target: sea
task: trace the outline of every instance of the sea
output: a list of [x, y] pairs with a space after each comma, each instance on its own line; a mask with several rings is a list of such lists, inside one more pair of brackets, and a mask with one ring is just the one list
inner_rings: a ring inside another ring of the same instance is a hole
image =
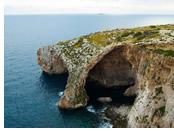
[[48, 75], [42, 72], [41, 68], [38, 64], [37, 59], [37, 51], [40, 47], [58, 43], [60, 41], [68, 40], [92, 33], [107, 29], [111, 30], [117, 28], [130, 28], [151, 25], [174, 24], [174, 15], [107, 15], [103, 14], [89, 15], [88, 14], [82, 15], [77, 14], [73, 15], [67, 15], [5, 15], [4, 18], [4, 86], [4, 127], [7, 128], [84, 128], [99, 127], [103, 128], [112, 127], [112, 126], [102, 122], [92, 105], [89, 105], [85, 108], [74, 110], [60, 110], [58, 107], [58, 103], [64, 91], [68, 76], [67, 74], [59, 75]]

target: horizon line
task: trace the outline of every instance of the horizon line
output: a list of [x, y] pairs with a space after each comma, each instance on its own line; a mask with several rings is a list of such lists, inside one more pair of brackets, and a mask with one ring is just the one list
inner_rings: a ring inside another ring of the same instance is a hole
[[12, 15], [174, 15], [174, 14], [147, 14], [149, 13], [145, 14], [120, 14], [106, 13], [39, 13], [41, 14], [37, 13], [33, 13], [29, 14], [28, 13], [24, 14], [5, 14], [4, 12], [4, 16], [5, 16], [9, 15], [7, 16]]

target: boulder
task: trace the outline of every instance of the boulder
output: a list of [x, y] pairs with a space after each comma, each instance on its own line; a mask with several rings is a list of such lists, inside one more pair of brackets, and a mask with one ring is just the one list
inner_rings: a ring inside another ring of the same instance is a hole
[[112, 102], [112, 98], [110, 97], [100, 97], [96, 100], [103, 103], [107, 103]]

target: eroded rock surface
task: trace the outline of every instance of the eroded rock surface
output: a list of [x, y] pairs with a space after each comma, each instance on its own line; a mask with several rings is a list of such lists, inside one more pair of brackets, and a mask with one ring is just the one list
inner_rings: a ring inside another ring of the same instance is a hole
[[93, 80], [106, 87], [116, 87], [134, 85], [135, 83], [135, 73], [134, 69], [133, 69], [131, 64], [126, 58], [124, 55], [125, 47], [123, 46], [121, 46], [114, 49], [109, 53], [105, 56], [103, 58], [100, 62], [96, 64], [96, 66], [92, 69], [90, 71], [88, 77], [89, 77]]
[[138, 95], [128, 115], [128, 127], [174, 127], [174, 25], [164, 25], [162, 26], [152, 26], [129, 29], [117, 29], [110, 31], [101, 32], [92, 34], [71, 40], [62, 42], [55, 45], [50, 45], [45, 47], [41, 47], [38, 51], [38, 63], [42, 66], [42, 70], [50, 74], [59, 74], [67, 72], [69, 75], [65, 91], [59, 103], [59, 107], [65, 109], [72, 109], [86, 106], [89, 99], [84, 88], [86, 82], [86, 78], [89, 77], [93, 80], [98, 82], [98, 83], [107, 87], [115, 87], [129, 85], [133, 85], [125, 91], [125, 95]]
[[67, 70], [66, 66], [65, 66], [63, 61], [60, 57], [56, 55], [56, 51], [54, 47], [55, 46], [48, 46], [46, 47], [41, 47], [38, 51], [38, 62], [40, 66], [41, 66], [43, 71], [48, 73], [51, 74], [62, 74], [66, 72], [67, 72]]

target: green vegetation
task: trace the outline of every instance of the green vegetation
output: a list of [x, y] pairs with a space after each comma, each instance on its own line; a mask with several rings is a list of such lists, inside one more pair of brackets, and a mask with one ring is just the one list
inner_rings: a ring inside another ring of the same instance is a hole
[[75, 45], [74, 48], [77, 48], [81, 46], [81, 44], [79, 43]]
[[122, 36], [121, 38], [120, 36], [115, 39], [119, 42], [123, 41], [122, 40]]
[[[147, 47], [144, 45], [140, 47], [139, 50], [150, 51], [152, 51], [154, 53], [161, 54], [165, 56], [169, 56], [174, 57], [174, 51], [173, 50], [169, 50], [157, 49], [149, 49], [147, 45]], [[155, 48], [155, 47], [154, 46], [154, 48]]]
[[83, 43], [83, 39], [82, 36], [74, 46], [73, 49], [80, 47]]
[[145, 35], [149, 35], [150, 33], [150, 31], [149, 30], [145, 30], [144, 33]]
[[156, 28], [156, 26], [152, 25], [153, 26], [149, 26], [152, 28]]
[[136, 32], [138, 33], [135, 33], [133, 37], [138, 37], [142, 35], [144, 33], [140, 32]]
[[158, 26], [149, 26], [147, 27], [142, 27], [138, 28], [128, 29], [122, 33], [122, 36], [121, 34], [118, 38], [117, 36], [117, 41], [121, 41], [120, 42], [124, 40], [127, 40], [132, 43], [136, 43], [141, 42], [145, 40], [147, 43], [148, 41], [151, 42], [149, 40], [153, 38], [162, 38], [162, 37], [159, 33], [159, 28], [156, 27]]
[[[172, 25], [168, 25], [166, 26], [151, 26], [143, 27], [128, 29], [114, 31], [100, 32], [93, 34], [89, 35], [88, 40], [93, 43], [99, 46], [107, 46], [107, 45], [112, 43], [115, 42], [115, 43], [119, 42], [130, 43], [137, 43], [145, 41], [149, 43], [152, 38], [155, 39], [159, 39], [163, 37], [163, 36], [160, 35], [159, 30], [160, 29], [165, 29], [165, 28], [169, 29], [171, 28], [170, 26]], [[116, 39], [113, 39], [114, 38]]]
[[90, 42], [98, 45], [99, 46], [106, 46], [111, 43], [115, 41], [111, 39], [111, 38], [113, 34], [103, 33], [99, 33], [101, 34], [96, 34], [90, 35], [88, 39], [89, 39]]
[[156, 116], [160, 117], [164, 116], [165, 112], [165, 106], [163, 106], [155, 110], [155, 112], [153, 113], [151, 121], [153, 121], [154, 117]]
[[145, 89], [145, 88], [142, 84], [140, 87], [140, 90], [144, 91]]
[[153, 52], [158, 54], [162, 54], [166, 56], [170, 56], [174, 57], [174, 51], [172, 50], [168, 50], [156, 49], [158, 50], [154, 50]]
[[134, 34], [134, 32], [133, 31], [129, 32], [126, 32], [126, 31], [120, 36], [123, 37], [127, 37], [132, 34]]
[[156, 95], [163, 94], [164, 93], [162, 89], [162, 87], [157, 88], [155, 89]]
[[165, 35], [171, 36], [171, 33], [166, 33]]
[[40, 51], [38, 49], [37, 54], [38, 55], [40, 55]]
[[66, 41], [62, 41], [57, 43], [57, 45], [62, 45], [67, 44], [72, 40], [68, 40]]
[[[159, 101], [161, 99], [161, 97], [158, 97], [159, 95], [164, 93], [162, 89], [162, 87], [158, 87], [160, 88], [155, 88], [155, 96], [154, 94], [153, 99], [157, 98], [157, 96]], [[159, 80], [159, 77], [158, 78]]]
[[[76, 48], [80, 47], [82, 43], [84, 38], [88, 40], [86, 41], [89, 41], [89, 43], [94, 44], [98, 47], [100, 48], [101, 47], [109, 45], [113, 43], [123, 42], [122, 43], [122, 44], [126, 44], [124, 43], [131, 44], [143, 42], [151, 42], [153, 38], [154, 39], [158, 39], [160, 41], [164, 41], [163, 37], [160, 33], [159, 31], [160, 29], [171, 30], [173, 29], [174, 31], [174, 25], [159, 25], [157, 26], [153, 25], [151, 26], [142, 27], [127, 29], [119, 29], [108, 31], [98, 32], [81, 37], [79, 41], [75, 44], [74, 48]], [[158, 50], [153, 52], [156, 52], [154, 53], [164, 54], [168, 56], [173, 56], [173, 51], [162, 51]], [[62, 42], [57, 43], [60, 45], [68, 44], [71, 41], [66, 41]], [[169, 33], [164, 34], [170, 36], [172, 35]]]
[[158, 30], [154, 31], [152, 31], [148, 34], [148, 38], [162, 38], [162, 36], [160, 35]]
[[136, 118], [136, 122], [143, 123], [147, 123], [148, 119], [147, 121], [148, 116], [147, 115], [145, 116], [136, 116], [135, 120]]
[[80, 103], [84, 105], [85, 105], [87, 98], [87, 93], [86, 95], [85, 91], [81, 91], [81, 93], [80, 94], [75, 96], [74, 104], [80, 104]]
[[66, 43], [64, 42], [61, 42], [57, 43], [57, 45], [62, 45]]
[[147, 39], [145, 40], [148, 41], [153, 38], [162, 38], [162, 36], [160, 35], [158, 30], [143, 30], [145, 31], [138, 32], [133, 35], [133, 37], [132, 42], [135, 43], [141, 42], [143, 39]]

